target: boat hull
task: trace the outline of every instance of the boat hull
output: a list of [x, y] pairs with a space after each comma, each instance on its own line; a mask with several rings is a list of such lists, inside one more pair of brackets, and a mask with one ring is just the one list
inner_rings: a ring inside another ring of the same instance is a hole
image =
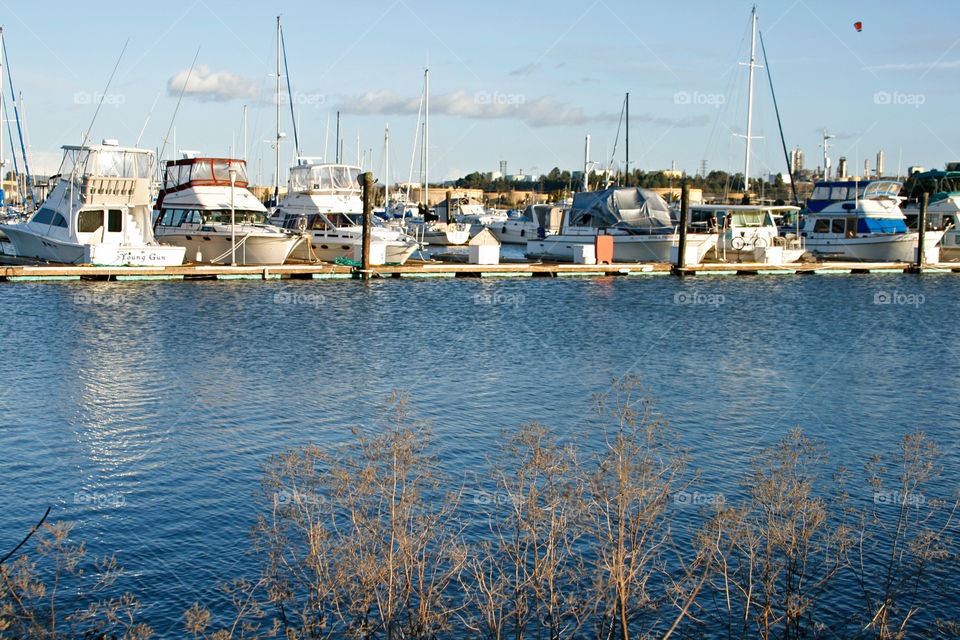
[[182, 247], [162, 244], [135, 245], [117, 244], [97, 244], [91, 245], [70, 243], [43, 236], [12, 226], [0, 227], [15, 247], [16, 256], [66, 264], [92, 264], [108, 266], [177, 266], [183, 263], [185, 251]]
[[[361, 261], [362, 245], [361, 239], [356, 237], [340, 238], [318, 235], [296, 246], [290, 257], [294, 259], [310, 262], [320, 261], [333, 262], [339, 258], [355, 261]], [[404, 264], [419, 246], [413, 242], [408, 242], [373, 239], [370, 246], [385, 245], [385, 262], [392, 264]]]
[[[614, 235], [614, 262], [672, 262], [679, 247], [679, 234], [656, 234], [652, 235]], [[573, 261], [575, 246], [594, 245], [596, 236], [590, 235], [570, 235], [550, 236], [544, 239], [527, 242], [527, 257], [564, 261]], [[698, 263], [702, 261], [707, 252], [716, 244], [717, 234], [687, 234], [687, 244], [688, 258], [695, 257]]]
[[[252, 235], [245, 238], [238, 233], [237, 238], [238, 245], [235, 252], [237, 265], [279, 265], [284, 263], [296, 245], [303, 240], [299, 236], [285, 237], [274, 234], [263, 236]], [[232, 240], [229, 235], [209, 234], [200, 235], [177, 232], [158, 235], [159, 239], [184, 248], [187, 260], [217, 264], [232, 264]]]
[[[915, 262], [919, 234], [915, 232], [908, 233], [867, 236], [852, 238], [826, 238], [806, 237], [807, 250], [815, 253], [822, 258], [870, 262]], [[943, 235], [942, 231], [927, 231], [925, 235], [925, 254], [928, 262], [935, 262], [939, 260], [939, 243]]]

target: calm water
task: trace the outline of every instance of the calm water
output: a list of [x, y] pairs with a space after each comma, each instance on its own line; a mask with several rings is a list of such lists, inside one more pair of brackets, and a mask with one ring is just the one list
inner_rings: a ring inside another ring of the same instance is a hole
[[860, 276], [700, 277], [681, 281], [671, 277], [264, 282], [7, 284], [0, 287], [0, 313], [8, 320], [2, 336], [0, 552], [12, 547], [50, 504], [53, 519], [76, 521], [75, 537], [96, 553], [113, 552], [128, 572], [119, 586], [138, 594], [146, 604], [145, 620], [166, 637], [182, 636], [182, 611], [198, 599], [217, 607], [216, 582], [257, 573], [247, 534], [256, 514], [252, 498], [265, 457], [302, 444], [343, 442], [351, 425], [374, 426], [383, 397], [390, 389], [409, 389], [413, 410], [432, 425], [449, 471], [466, 476], [481, 472], [501, 430], [538, 419], [563, 434], [582, 428], [590, 415], [591, 397], [628, 372], [641, 374], [702, 472], [699, 490], [729, 491], [750, 457], [797, 425], [826, 442], [832, 461], [858, 471], [870, 456], [890, 449], [903, 432], [922, 427], [946, 450], [947, 479], [930, 490], [948, 497], [958, 478], [960, 350], [956, 342], [960, 279], [955, 276]]

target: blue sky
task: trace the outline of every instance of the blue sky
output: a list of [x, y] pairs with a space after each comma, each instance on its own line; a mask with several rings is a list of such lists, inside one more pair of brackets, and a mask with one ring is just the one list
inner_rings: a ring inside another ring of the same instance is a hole
[[[199, 45], [200, 52], [175, 123], [176, 147], [213, 155], [242, 154], [242, 105], [248, 104], [247, 154], [251, 175], [273, 180], [274, 84], [276, 15], [282, 19], [303, 156], [333, 156], [334, 112], [342, 111], [345, 160], [355, 162], [358, 135], [363, 151], [372, 150], [373, 172], [382, 176], [384, 126], [391, 127], [391, 180], [407, 179], [425, 65], [431, 68], [430, 179], [437, 182], [475, 170], [491, 171], [506, 159], [509, 172], [545, 173], [553, 167], [581, 168], [586, 134], [591, 134], [591, 159], [606, 167], [611, 159], [624, 92], [631, 93], [631, 165], [648, 171], [675, 166], [694, 174], [705, 159], [708, 169], [742, 171], [746, 116], [746, 66], [751, 2], [489, 2], [481, 5], [407, 0], [363, 2], [218, 2], [130, 3], [0, 2], [0, 18], [17, 91], [22, 92], [32, 160], [37, 169], [55, 170], [61, 144], [80, 142], [126, 38], [131, 39], [92, 131], [93, 140], [110, 137], [132, 146], [143, 128], [141, 147], [161, 148], [186, 73]], [[808, 168], [820, 165], [820, 129], [835, 133], [833, 159], [845, 155], [853, 168], [883, 149], [888, 175], [911, 164], [935, 168], [960, 157], [960, 120], [956, 116], [960, 68], [959, 5], [953, 1], [927, 2], [919, 12], [900, 2], [787, 0], [758, 3], [759, 26], [765, 40], [788, 146], [803, 148]], [[764, 69], [756, 77], [754, 152], [751, 174], [785, 169]], [[288, 107], [284, 104], [281, 129], [293, 138]], [[292, 143], [280, 145], [284, 166], [292, 162]], [[615, 161], [623, 161], [622, 132]]]

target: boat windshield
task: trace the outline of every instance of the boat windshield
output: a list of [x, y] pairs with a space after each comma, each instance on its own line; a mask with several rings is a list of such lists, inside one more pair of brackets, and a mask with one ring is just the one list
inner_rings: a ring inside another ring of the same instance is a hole
[[65, 148], [58, 175], [67, 176], [72, 174], [76, 176], [93, 176], [142, 179], [150, 177], [153, 157], [151, 152], [113, 149]]
[[320, 164], [295, 166], [290, 169], [289, 192], [330, 191], [342, 191], [359, 192], [360, 188], [357, 179], [360, 173], [360, 168], [343, 165], [328, 165]]
[[733, 211], [731, 214], [731, 225], [738, 227], [748, 227], [757, 228], [767, 226], [773, 226], [773, 221], [769, 213], [761, 210], [754, 211]]
[[822, 184], [816, 186], [811, 196], [811, 200], [820, 201], [838, 201], [853, 200], [863, 197], [864, 191], [867, 185], [862, 183], [858, 184], [852, 182], [848, 184]]
[[164, 184], [164, 189], [173, 189], [187, 185], [191, 183], [198, 184], [231, 185], [230, 173], [231, 168], [234, 172], [234, 184], [243, 187], [248, 184], [246, 163], [241, 160], [200, 158], [187, 161], [168, 162], [165, 167]]
[[[227, 210], [208, 210], [202, 211], [202, 219], [205, 224], [231, 224], [231, 212], [228, 208]], [[235, 219], [237, 224], [244, 223], [265, 223], [264, 215], [260, 212], [243, 210], [235, 210]]]

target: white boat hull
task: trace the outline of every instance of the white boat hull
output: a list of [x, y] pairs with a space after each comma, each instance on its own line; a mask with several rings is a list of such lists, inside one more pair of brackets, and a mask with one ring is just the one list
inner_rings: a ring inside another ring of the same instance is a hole
[[[359, 262], [362, 256], [362, 239], [354, 237], [341, 238], [319, 235], [314, 235], [308, 240], [295, 247], [290, 258], [310, 262], [320, 261], [327, 262], [334, 262], [338, 257]], [[385, 245], [385, 262], [391, 264], [404, 264], [417, 249], [418, 245], [412, 242], [395, 241], [372, 239], [371, 244], [372, 249], [375, 245]]]
[[[675, 258], [675, 254], [679, 247], [679, 234], [668, 234], [636, 235], [614, 235], [614, 262], [672, 262]], [[596, 236], [567, 234], [550, 236], [544, 239], [527, 242], [527, 256], [562, 261], [573, 261], [575, 246], [594, 245]], [[717, 234], [688, 234], [686, 238], [689, 257], [695, 256], [698, 263], [702, 261], [707, 252], [714, 246], [717, 240]]]
[[[300, 236], [285, 237], [273, 234], [259, 236], [253, 235], [245, 237], [237, 233], [236, 261], [237, 265], [279, 265], [284, 263], [296, 245], [303, 241]], [[230, 236], [206, 233], [202, 235], [178, 232], [158, 232], [158, 239], [185, 248], [186, 260], [216, 264], [232, 264], [232, 241]]]
[[[849, 238], [828, 238], [806, 237], [806, 249], [822, 257], [847, 260], [871, 262], [914, 262], [916, 258], [916, 250], [918, 242], [918, 232], [903, 233]], [[939, 243], [943, 235], [943, 231], [926, 231], [925, 236], [925, 254], [929, 263], [939, 261]]]
[[66, 264], [94, 264], [108, 266], [177, 266], [183, 263], [185, 248], [163, 244], [131, 245], [123, 244], [78, 244], [65, 242], [32, 233], [14, 226], [3, 226], [2, 229], [13, 244], [17, 255], [21, 257]]
[[[532, 225], [527, 225], [495, 224], [487, 227], [501, 244], [513, 244], [524, 245], [533, 240], [538, 240], [538, 228]], [[545, 236], [551, 234], [551, 232], [546, 232]]]

